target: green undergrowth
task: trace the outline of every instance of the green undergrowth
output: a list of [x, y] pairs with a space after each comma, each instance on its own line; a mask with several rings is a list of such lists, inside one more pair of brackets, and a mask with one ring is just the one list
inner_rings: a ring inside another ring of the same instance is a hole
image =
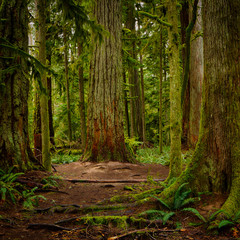
[[159, 188], [155, 188], [143, 192], [130, 194], [124, 195], [117, 195], [111, 198], [110, 201], [112, 203], [132, 202], [140, 201], [139, 202], [139, 203], [143, 203], [149, 200], [150, 195], [153, 194], [157, 194], [161, 192], [163, 190]]
[[[149, 148], [141, 148], [136, 151], [136, 158], [139, 162], [144, 163], [155, 164], [159, 164], [167, 166], [170, 164], [170, 147], [168, 146], [164, 146], [163, 148], [163, 152], [161, 153], [160, 154], [159, 147]], [[182, 158], [183, 164], [187, 164], [191, 158], [193, 153], [193, 150], [190, 150], [182, 154]]]
[[14, 168], [11, 168], [6, 172], [1, 169], [0, 170], [0, 206], [5, 206], [5, 207], [11, 204], [15, 205], [21, 203], [24, 209], [33, 209], [36, 205], [37, 207], [40, 199], [47, 200], [41, 195], [36, 195], [35, 192], [38, 188], [37, 187], [31, 188], [27, 187], [26, 185], [22, 184], [17, 181], [20, 176], [25, 174], [23, 173], [16, 173], [14, 172]]
[[53, 164], [67, 164], [78, 161], [81, 157], [81, 153], [80, 155], [79, 152], [72, 153], [72, 151], [68, 151], [66, 152], [57, 152], [52, 155], [51, 160]]

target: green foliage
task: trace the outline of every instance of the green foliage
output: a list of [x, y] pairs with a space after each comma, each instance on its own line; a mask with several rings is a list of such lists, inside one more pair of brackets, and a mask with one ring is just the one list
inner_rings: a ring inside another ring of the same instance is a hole
[[136, 157], [139, 162], [144, 163], [150, 163], [152, 164], [157, 163], [155, 164], [169, 165], [170, 153], [170, 147], [166, 146], [164, 146], [162, 154], [161, 155], [158, 147], [152, 148], [142, 148], [137, 150], [137, 155]]
[[135, 155], [137, 149], [141, 144], [142, 146], [142, 142], [136, 140], [136, 138], [131, 138], [125, 137], [125, 142], [126, 146], [130, 153], [132, 153], [132, 155]]
[[9, 199], [10, 200], [15, 204], [18, 198], [19, 199], [21, 195], [21, 193], [16, 189], [21, 185], [15, 181], [18, 177], [19, 176], [23, 174], [24, 173], [13, 173], [13, 168], [11, 168], [6, 172], [4, 172], [1, 168], [0, 171], [0, 187], [1, 201], [3, 201], [3, 202]]
[[59, 180], [60, 178], [59, 176], [51, 175], [45, 178], [43, 178], [41, 182], [44, 184], [43, 188], [56, 187], [58, 186], [58, 184], [56, 180]]
[[54, 154], [52, 157], [52, 163], [57, 164], [69, 164], [69, 163], [78, 161], [80, 159], [81, 155], [75, 155], [69, 154], [71, 155], [62, 153], [57, 153], [58, 154]]
[[165, 202], [161, 199], [153, 195], [150, 196], [158, 200], [161, 205], [170, 210], [178, 210], [189, 204], [194, 202], [194, 198], [190, 198], [189, 196], [191, 192], [191, 190], [186, 190], [185, 187], [187, 184], [186, 182], [179, 187], [174, 196], [174, 200], [172, 205], [170, 205]]
[[[199, 223], [191, 223], [191, 225], [196, 226], [198, 226], [204, 224], [208, 229], [209, 230], [216, 229], [216, 228], [220, 229], [222, 228], [234, 226], [234, 225], [239, 223], [240, 215], [240, 211], [238, 211], [235, 215], [231, 217], [223, 210], [218, 210], [212, 214], [207, 218], [206, 218], [200, 214], [198, 210], [194, 208], [185, 208], [181, 211], [187, 211], [192, 213], [202, 221]], [[222, 221], [216, 220], [219, 214], [224, 214], [221, 217], [225, 216], [225, 219], [221, 220]]]
[[174, 215], [176, 214], [173, 212], [166, 212], [158, 210], [148, 210], [146, 211], [145, 211], [139, 214], [139, 216], [143, 216], [147, 215], [147, 218], [151, 220], [162, 220], [164, 226], [170, 218]]
[[35, 188], [28, 190], [23, 191], [22, 194], [22, 198], [24, 199], [23, 206], [26, 209], [32, 209], [35, 207], [33, 206], [38, 206], [39, 202], [39, 199], [47, 200], [46, 199], [44, 196], [40, 195], [35, 195], [34, 191], [38, 189], [37, 188], [36, 186]]
[[236, 224], [239, 224], [240, 220], [239, 222], [240, 218], [240, 211], [239, 211], [232, 217], [231, 217], [225, 214], [227, 217], [227, 219], [222, 220], [218, 225], [218, 227], [219, 229], [232, 226]]
[[202, 222], [206, 223], [207, 221], [199, 212], [197, 209], [193, 208], [185, 208], [181, 211], [187, 211], [192, 213], [199, 218]]
[[1, 168], [0, 171], [0, 186], [1, 201], [4, 202], [9, 200], [16, 205], [18, 201], [23, 200], [23, 207], [29, 209], [34, 207], [32, 206], [37, 206], [40, 198], [46, 200], [43, 196], [39, 195], [35, 195], [34, 192], [37, 188], [36, 186], [35, 188], [28, 190], [23, 190], [25, 186], [17, 182], [16, 181], [18, 177], [19, 176], [25, 174], [23, 173], [14, 173], [12, 172], [14, 168], [15, 167], [11, 167], [7, 172], [4, 172]]

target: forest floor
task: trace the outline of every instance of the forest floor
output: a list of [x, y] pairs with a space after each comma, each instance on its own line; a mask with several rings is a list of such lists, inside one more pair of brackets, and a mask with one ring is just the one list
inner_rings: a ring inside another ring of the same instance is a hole
[[[132, 219], [142, 212], [149, 209], [156, 209], [157, 205], [157, 201], [153, 198], [149, 201], [142, 201], [141, 204], [135, 204], [132, 197], [115, 197], [115, 200], [119, 200], [121, 203], [109, 199], [115, 196], [138, 196], [133, 194], [141, 193], [145, 191], [160, 191], [161, 188], [159, 183], [153, 181], [154, 179], [163, 180], [168, 176], [168, 167], [157, 164], [136, 164], [113, 162], [101, 163], [75, 162], [68, 164], [54, 166], [57, 171], [53, 174], [62, 178], [56, 191], [42, 192], [38, 193], [45, 197], [47, 200], [41, 200], [38, 207], [33, 210], [25, 210], [19, 205], [13, 205], [7, 208], [0, 208], [0, 239], [9, 239], [13, 240], [28, 239], [34, 240], [38, 239], [63, 239], [82, 240], [107, 239], [111, 240], [116, 239], [193, 239], [240, 239], [240, 235], [236, 226], [233, 230], [219, 232], [218, 234], [206, 231], [206, 226], [193, 227], [188, 224], [191, 222], [197, 222], [198, 218], [192, 214], [180, 211], [176, 211], [174, 216], [164, 225], [158, 220], [151, 220], [143, 222]], [[218, 210], [225, 199], [225, 196], [211, 195], [205, 195], [192, 206], [197, 209], [204, 217], [209, 216], [209, 213]], [[24, 175], [24, 179], [30, 182], [36, 182], [47, 176], [46, 173], [34, 171]], [[81, 182], [71, 182], [70, 179], [85, 180], [89, 180]], [[125, 215], [125, 224], [121, 222]], [[137, 182], [140, 180], [144, 180], [144, 182]]]

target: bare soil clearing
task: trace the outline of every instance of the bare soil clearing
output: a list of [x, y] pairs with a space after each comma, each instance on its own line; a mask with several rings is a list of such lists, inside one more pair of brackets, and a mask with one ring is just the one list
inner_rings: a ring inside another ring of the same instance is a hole
[[[130, 227], [123, 229], [116, 228], [113, 224], [97, 225], [93, 226], [82, 223], [76, 226], [76, 219], [86, 215], [83, 209], [87, 211], [88, 215], [122, 216], [125, 215], [129, 217], [155, 206], [156, 202], [150, 202], [140, 205], [134, 205], [134, 203], [127, 203], [130, 207], [123, 209], [112, 209], [104, 210], [99, 213], [90, 210], [86, 210], [90, 205], [99, 206], [98, 203], [105, 201], [107, 205], [107, 200], [116, 195], [125, 195], [131, 193], [137, 193], [155, 188], [159, 188], [159, 185], [153, 182], [152, 179], [165, 179], [168, 175], [168, 167], [155, 164], [135, 164], [115, 162], [100, 163], [80, 162], [77, 162], [68, 164], [55, 166], [57, 171], [55, 175], [60, 176], [64, 179], [91, 180], [105, 180], [105, 182], [81, 182], [73, 183], [62, 179], [59, 183], [58, 192], [39, 192], [48, 199], [45, 201], [41, 201], [37, 212], [23, 211], [22, 207], [18, 206], [12, 206], [7, 209], [0, 208], [0, 215], [5, 219], [0, 219], [0, 239], [9, 239], [13, 240], [22, 239], [95, 239], [111, 239], [110, 237], [117, 236], [119, 237], [114, 239], [238, 239], [232, 238], [232, 234], [224, 236], [208, 236], [206, 232], [203, 228], [197, 228], [189, 227], [188, 223], [197, 220], [192, 215], [185, 213], [175, 214], [174, 219], [164, 226], [158, 222], [153, 223], [149, 222], [148, 226], [137, 226], [138, 229], [142, 229], [140, 233], [136, 232], [136, 227]], [[224, 200], [224, 196], [207, 196], [198, 203], [198, 210], [203, 214], [207, 215], [210, 211], [220, 207]], [[48, 174], [40, 172], [32, 172], [25, 175], [25, 178], [31, 181], [38, 181]], [[181, 226], [177, 231], [174, 222], [181, 222]], [[58, 222], [67, 219], [73, 219], [64, 224]], [[148, 180], [148, 182], [142, 183], [136, 181], [138, 180]], [[127, 183], [119, 183], [119, 181], [130, 181]]]

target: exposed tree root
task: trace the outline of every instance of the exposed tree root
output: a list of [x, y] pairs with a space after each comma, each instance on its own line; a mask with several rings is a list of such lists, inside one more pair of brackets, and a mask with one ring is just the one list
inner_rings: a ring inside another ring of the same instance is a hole
[[[148, 180], [144, 179], [140, 179], [124, 180], [95, 180], [79, 179], [64, 179], [62, 180], [68, 181], [74, 183], [133, 183], [148, 182]], [[153, 181], [158, 182], [163, 181], [166, 179], [153, 179]]]
[[121, 210], [132, 207], [136, 206], [136, 204], [127, 204], [109, 205], [82, 205], [82, 206], [74, 204], [70, 205], [60, 205], [52, 206], [47, 208], [39, 209], [34, 209], [33, 211], [37, 213], [49, 212], [53, 213], [55, 212], [62, 213], [66, 212], [71, 213], [78, 213], [85, 214], [89, 212], [107, 211], [116, 210]]
[[112, 237], [108, 238], [108, 240], [114, 240], [122, 238], [128, 236], [135, 234], [142, 234], [149, 233], [164, 232], [178, 232], [181, 230], [171, 230], [161, 229], [151, 228], [147, 229], [149, 228], [145, 228], [143, 229], [139, 229], [131, 231], [128, 231], [127, 233]]
[[60, 231], [65, 230], [69, 231], [73, 229], [67, 228], [53, 224], [37, 223], [34, 224], [29, 224], [27, 228], [30, 229], [46, 229], [54, 231]]

